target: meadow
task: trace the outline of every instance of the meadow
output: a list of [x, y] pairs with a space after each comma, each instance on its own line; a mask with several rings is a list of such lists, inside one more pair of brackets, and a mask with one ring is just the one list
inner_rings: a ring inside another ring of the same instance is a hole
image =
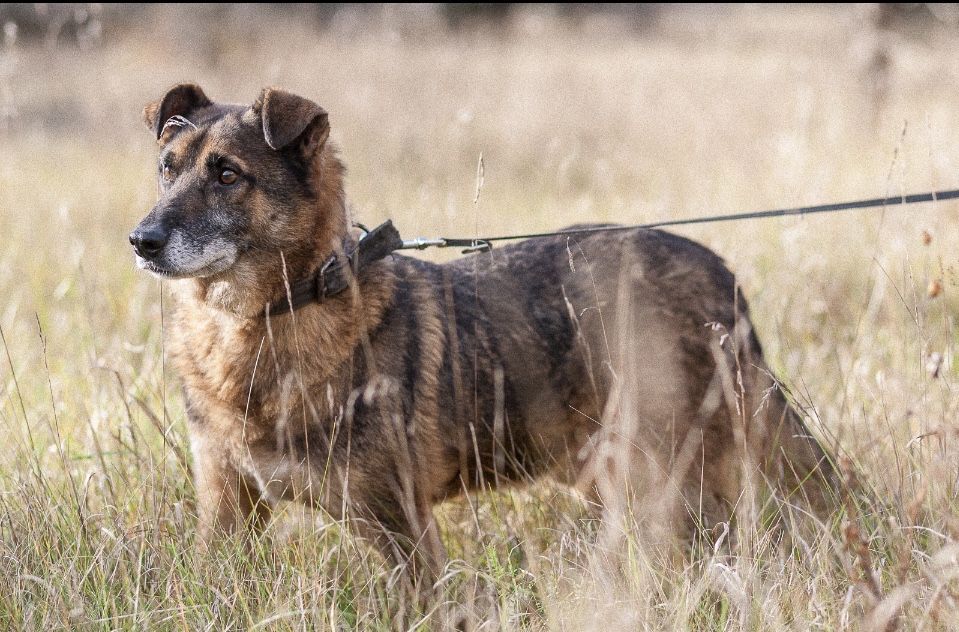
[[[575, 21], [527, 8], [504, 26], [446, 30], [425, 10], [393, 9], [370, 15], [338, 14], [328, 24], [242, 7], [216, 22], [166, 7], [149, 10], [120, 34], [92, 31], [72, 42], [24, 39], [6, 26], [0, 61], [0, 629], [342, 630], [432, 629], [438, 617], [402, 597], [395, 571], [329, 519], [290, 506], [251, 553], [231, 541], [204, 553], [195, 546], [190, 457], [179, 385], [164, 360], [163, 331], [170, 304], [164, 284], [135, 270], [127, 236], [155, 199], [155, 144], [140, 120], [141, 107], [178, 81], [196, 81], [213, 99], [250, 103], [264, 85], [281, 86], [323, 104], [349, 170], [347, 189], [355, 217], [370, 226], [390, 217], [406, 237], [549, 230], [584, 221], [643, 222], [959, 187], [959, 43], [953, 26], [880, 33], [861, 10], [795, 7], [665, 11], [643, 27], [600, 15]], [[700, 546], [678, 557], [651, 544], [640, 528], [626, 528], [624, 557], [614, 563], [596, 551], [597, 529], [576, 497], [555, 486], [482, 494], [444, 505], [438, 513], [452, 559], [441, 589], [482, 630], [946, 630], [959, 628], [959, 376], [955, 362], [959, 300], [959, 203], [952, 201], [875, 211], [687, 227], [676, 230], [718, 251], [739, 277], [771, 365], [803, 409], [815, 434], [840, 453], [871, 502], [843, 506], [817, 529], [782, 540], [758, 525], [732, 547]], [[485, 174], [477, 197], [477, 166], [481, 155]], [[426, 252], [415, 256], [448, 258], [456, 253]]]

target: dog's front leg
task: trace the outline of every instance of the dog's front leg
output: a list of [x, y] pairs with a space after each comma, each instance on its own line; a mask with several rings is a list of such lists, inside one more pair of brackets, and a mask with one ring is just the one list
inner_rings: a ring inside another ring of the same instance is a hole
[[199, 535], [202, 542], [209, 544], [216, 534], [245, 533], [256, 536], [265, 528], [272, 514], [272, 507], [261, 493], [255, 481], [244, 475], [231, 463], [221, 446], [213, 446], [201, 436], [193, 435], [194, 479], [196, 492]]
[[425, 503], [417, 503], [411, 512], [404, 512], [400, 500], [392, 496], [361, 503], [354, 507], [351, 526], [356, 534], [376, 548], [388, 562], [405, 568], [407, 578], [416, 590], [429, 592], [436, 581], [441, 576], [448, 559], [431, 507]]
[[[405, 595], [416, 602], [422, 613], [432, 613], [429, 617], [430, 629], [456, 630], [471, 629], [466, 627], [466, 611], [444, 599], [443, 588], [440, 582], [449, 560], [447, 551], [440, 537], [439, 529], [429, 503], [422, 502], [400, 509], [401, 500], [393, 497], [365, 506], [365, 510], [354, 512], [354, 519], [351, 524], [356, 534], [370, 543], [381, 553], [387, 562], [404, 568], [402, 587]], [[407, 627], [407, 622], [399, 620], [400, 627]]]

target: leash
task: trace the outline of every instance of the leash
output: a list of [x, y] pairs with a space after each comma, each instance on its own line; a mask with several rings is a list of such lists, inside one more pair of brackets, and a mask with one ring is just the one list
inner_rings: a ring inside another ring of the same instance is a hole
[[804, 215], [906, 205], [955, 199], [959, 198], [959, 189], [829, 204], [660, 221], [651, 223], [628, 225], [605, 225], [546, 232], [471, 238], [417, 238], [404, 241], [390, 219], [370, 231], [359, 225], [365, 233], [350, 253], [342, 255], [332, 254], [314, 275], [290, 285], [288, 295], [267, 306], [263, 313], [265, 317], [284, 314], [315, 302], [320, 302], [345, 290], [360, 269], [398, 250], [457, 247], [464, 248], [463, 254], [491, 250], [494, 242], [562, 236], [575, 236], [587, 234], [755, 219]]
[[648, 229], [729, 221], [804, 215], [913, 204], [946, 200], [959, 198], [959, 189], [941, 191], [847, 202], [750, 212], [660, 221], [651, 223], [628, 225], [608, 225], [593, 227], [569, 229], [560, 231], [471, 238], [418, 238], [404, 241], [401, 249], [417, 249], [455, 247], [465, 248], [464, 253], [491, 250], [493, 242], [557, 236], [568, 236], [639, 229]]

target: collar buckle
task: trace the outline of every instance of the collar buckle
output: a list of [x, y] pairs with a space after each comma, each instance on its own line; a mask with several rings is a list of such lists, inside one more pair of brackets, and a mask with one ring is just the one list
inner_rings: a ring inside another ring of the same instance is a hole
[[322, 301], [326, 296], [328, 290], [327, 279], [327, 272], [333, 267], [337, 260], [337, 255], [334, 253], [326, 260], [315, 277], [315, 298], [317, 302]]

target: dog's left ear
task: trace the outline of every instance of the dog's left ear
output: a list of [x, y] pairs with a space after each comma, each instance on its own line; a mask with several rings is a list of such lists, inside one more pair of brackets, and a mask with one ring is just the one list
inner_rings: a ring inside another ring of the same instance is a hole
[[315, 154], [327, 140], [330, 130], [327, 112], [317, 104], [307, 99], [278, 89], [265, 88], [252, 108], [261, 115], [265, 140], [270, 147], [275, 150], [297, 147], [303, 157], [308, 158]]
[[178, 84], [168, 90], [166, 94], [159, 100], [148, 104], [143, 111], [143, 119], [148, 128], [152, 131], [158, 140], [161, 138], [166, 122], [173, 116], [185, 116], [197, 109], [211, 105], [211, 101], [197, 84]]

